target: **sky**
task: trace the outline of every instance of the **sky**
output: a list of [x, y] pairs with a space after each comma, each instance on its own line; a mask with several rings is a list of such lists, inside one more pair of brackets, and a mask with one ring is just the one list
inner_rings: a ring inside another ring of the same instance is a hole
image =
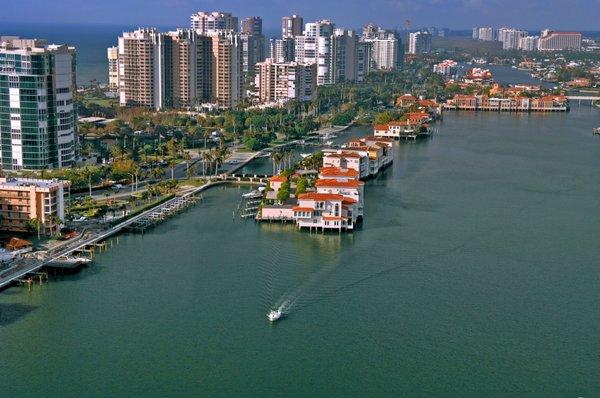
[[254, 15], [263, 17], [265, 29], [279, 28], [282, 15], [299, 14], [307, 21], [327, 18], [333, 20], [338, 27], [356, 28], [372, 21], [389, 29], [403, 27], [406, 20], [410, 20], [413, 28], [429, 26], [447, 27], [451, 29], [469, 29], [474, 26], [510, 26], [533, 30], [545, 28], [568, 30], [600, 30], [600, 0], [201, 0], [1, 0], [0, 31], [3, 22], [102, 24], [114, 24], [148, 26], [188, 26], [190, 14], [197, 11], [229, 11], [241, 18]]

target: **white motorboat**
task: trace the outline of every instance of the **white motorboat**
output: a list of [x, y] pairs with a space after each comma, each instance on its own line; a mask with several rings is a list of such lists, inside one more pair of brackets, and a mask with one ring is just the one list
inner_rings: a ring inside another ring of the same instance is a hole
[[311, 153], [301, 153], [300, 156], [304, 159], [312, 155]]
[[61, 256], [51, 261], [47, 264], [49, 267], [60, 268], [71, 268], [69, 269], [75, 268], [79, 266], [91, 264], [92, 260], [85, 257], [79, 257]]
[[333, 141], [327, 141], [326, 140], [325, 145], [329, 146], [333, 145]]
[[268, 318], [270, 322], [274, 322], [281, 318], [283, 315], [282, 311], [279, 309], [275, 310], [271, 310], [267, 315]]
[[251, 199], [262, 198], [263, 194], [259, 191], [255, 190], [250, 192], [249, 192], [242, 195], [243, 198], [247, 199]]

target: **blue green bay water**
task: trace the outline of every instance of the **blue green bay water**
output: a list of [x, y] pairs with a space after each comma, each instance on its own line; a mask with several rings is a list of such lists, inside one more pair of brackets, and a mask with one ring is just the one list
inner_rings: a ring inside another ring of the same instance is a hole
[[[4, 396], [154, 396], [177, 395], [228, 396], [596, 396], [600, 395], [599, 282], [600, 141], [590, 130], [600, 122], [599, 110], [576, 106], [569, 114], [448, 113], [431, 140], [398, 144], [395, 163], [377, 178], [367, 182], [364, 225], [352, 234], [320, 234], [296, 231], [291, 225], [257, 224], [231, 218], [243, 189], [230, 187], [206, 191], [205, 202], [144, 235], [121, 235], [118, 245], [97, 256], [95, 264], [77, 275], [58, 277], [35, 289], [13, 288], [0, 293], [0, 390]], [[288, 317], [271, 327], [265, 319], [268, 308], [287, 294], [296, 303]], [[367, 127], [351, 129], [350, 136], [369, 132]]]

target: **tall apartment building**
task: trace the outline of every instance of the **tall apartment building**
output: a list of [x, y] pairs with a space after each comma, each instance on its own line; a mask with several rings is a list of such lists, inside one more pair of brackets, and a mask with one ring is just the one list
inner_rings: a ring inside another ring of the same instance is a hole
[[108, 81], [108, 86], [109, 90], [115, 92], [118, 90], [119, 82], [118, 56], [118, 47], [110, 47], [107, 49], [108, 67], [109, 78]]
[[76, 64], [74, 48], [64, 45], [49, 45], [45, 40], [31, 39], [22, 39], [10, 36], [2, 36], [0, 40], [0, 159], [2, 169], [9, 170], [58, 168], [73, 165], [76, 124], [76, 117], [73, 101], [73, 94], [76, 88], [75, 77]]
[[293, 38], [297, 36], [301, 36], [303, 33], [303, 19], [301, 16], [294, 15], [290, 16], [286, 16], [282, 18], [282, 38]]
[[431, 34], [428, 32], [421, 31], [419, 32], [409, 33], [409, 53], [412, 54], [427, 53], [431, 51]]
[[119, 97], [121, 106], [136, 106], [160, 109], [172, 107], [191, 107], [199, 103], [214, 99], [212, 49], [213, 42], [210, 37], [197, 34], [194, 30], [184, 29], [160, 34], [156, 29], [149, 29], [139, 29], [133, 32], [125, 32], [119, 38], [118, 55]]
[[397, 59], [399, 50], [398, 47], [398, 40], [394, 37], [376, 37], [368, 40], [372, 46], [372, 53], [371, 51], [373, 69], [378, 70], [392, 70], [397, 68]]
[[265, 61], [257, 64], [256, 84], [261, 102], [285, 102], [289, 100], [306, 101], [311, 101], [314, 97], [316, 93], [317, 77], [316, 78], [317, 69], [316, 64], [300, 64], [295, 62], [279, 63], [269, 59]]
[[20, 178], [0, 178], [0, 231], [23, 232], [28, 232], [29, 220], [38, 220], [40, 224], [40, 232], [46, 234], [57, 230], [58, 226], [65, 217], [65, 197], [68, 193], [71, 184], [69, 181]]
[[332, 66], [331, 70], [333, 83], [348, 82], [355, 82], [357, 79], [357, 52], [358, 38], [353, 30], [335, 29], [332, 39]]
[[171, 65], [164, 68], [172, 73], [168, 78], [172, 80], [172, 103], [175, 108], [187, 108], [205, 102], [209, 102], [213, 96], [212, 89], [212, 42], [210, 37], [196, 34], [193, 30], [185, 29], [179, 29], [165, 34], [171, 41], [170, 46], [171, 54], [164, 57], [165, 64], [170, 61]]
[[232, 32], [224, 32], [211, 36], [212, 41], [213, 63], [212, 67], [213, 75], [212, 83], [213, 87], [213, 96], [220, 107], [229, 108], [236, 106], [244, 97], [243, 84], [243, 48], [241, 39], [239, 35]]
[[503, 27], [498, 30], [498, 40], [502, 43], [503, 49], [508, 50], [513, 49], [517, 49], [519, 45], [520, 40], [524, 37], [528, 36], [528, 32], [524, 30], [512, 28], [507, 28]]
[[363, 34], [361, 38], [361, 42], [369, 43], [370, 47], [370, 69], [377, 70], [392, 70], [400, 67], [402, 56], [401, 43], [395, 31], [391, 30], [387, 30], [373, 24], [367, 24], [363, 29]]
[[257, 16], [252, 17], [248, 17], [243, 19], [241, 25], [241, 33], [248, 35], [254, 35], [258, 36], [263, 34], [263, 30], [262, 28], [263, 24], [262, 22], [262, 18]]
[[264, 51], [265, 41], [262, 29], [262, 19], [259, 17], [249, 17], [242, 20], [241, 38], [243, 50], [243, 71], [245, 76], [253, 75], [255, 71], [255, 65], [259, 62], [263, 61], [265, 57]]
[[294, 38], [290, 37], [285, 37], [281, 39], [271, 39], [269, 45], [269, 57], [276, 62], [281, 63], [286, 62], [290, 62], [294, 61], [295, 57], [295, 42]]
[[527, 36], [525, 37], [524, 37], [519, 40], [518, 49], [525, 51], [537, 51], [538, 47], [539, 37], [537, 36]]
[[366, 77], [372, 70], [372, 43], [364, 41], [358, 41], [357, 46], [356, 65], [357, 81], [360, 82], [364, 81]]
[[476, 39], [484, 41], [493, 41], [495, 38], [495, 32], [493, 28], [491, 27], [477, 27], [473, 28], [473, 39]]
[[172, 106], [172, 90], [169, 90], [166, 77], [170, 71], [170, 63], [165, 58], [165, 53], [170, 54], [170, 50], [164, 48], [169, 45], [165, 41], [165, 35], [160, 33], [155, 28], [142, 28], [131, 32], [124, 32], [122, 36], [118, 38], [119, 80], [119, 97], [121, 106], [136, 106], [160, 109]]
[[541, 51], [548, 51], [571, 50], [577, 51], [581, 50], [581, 46], [582, 36], [580, 32], [562, 32], [558, 31], [544, 30], [539, 38], [538, 49]]
[[242, 63], [244, 76], [250, 76], [254, 74], [255, 70], [255, 66], [258, 62], [262, 62], [265, 58], [264, 49], [265, 44], [263, 35], [255, 35], [241, 34], [240, 38], [242, 45]]
[[332, 37], [334, 33], [334, 23], [328, 20], [322, 20], [312, 23], [306, 23], [303, 36], [295, 36], [295, 60], [299, 63], [317, 63], [317, 84], [322, 85], [333, 84], [334, 81], [332, 71]]
[[191, 24], [191, 28], [195, 30], [198, 33], [206, 35], [214, 34], [225, 30], [237, 32], [238, 30], [238, 18], [229, 13], [223, 12], [198, 12], [190, 16]]

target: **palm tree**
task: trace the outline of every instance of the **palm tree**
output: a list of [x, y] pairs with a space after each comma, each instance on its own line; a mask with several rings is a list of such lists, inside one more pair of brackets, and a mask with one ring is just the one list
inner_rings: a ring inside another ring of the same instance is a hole
[[184, 154], [184, 158], [186, 163], [186, 176], [189, 177], [190, 177], [190, 174], [189, 163], [191, 159], [191, 154], [190, 156], [189, 152], [185, 152]]
[[171, 172], [171, 180], [175, 179], [174, 178], [174, 169], [175, 167], [178, 163], [176, 159], [170, 159], [168, 162]]
[[88, 166], [86, 166], [81, 170], [84, 178], [87, 179], [89, 190], [89, 197], [92, 197], [92, 179], [94, 172], [92, 168]]
[[208, 166], [212, 160], [212, 156], [210, 152], [211, 151], [203, 151], [201, 155], [202, 161], [203, 171], [203, 175], [206, 176], [208, 170]]
[[203, 133], [204, 143], [204, 149], [208, 148], [207, 147], [207, 141], [210, 136], [210, 133], [208, 129], [205, 129]]

